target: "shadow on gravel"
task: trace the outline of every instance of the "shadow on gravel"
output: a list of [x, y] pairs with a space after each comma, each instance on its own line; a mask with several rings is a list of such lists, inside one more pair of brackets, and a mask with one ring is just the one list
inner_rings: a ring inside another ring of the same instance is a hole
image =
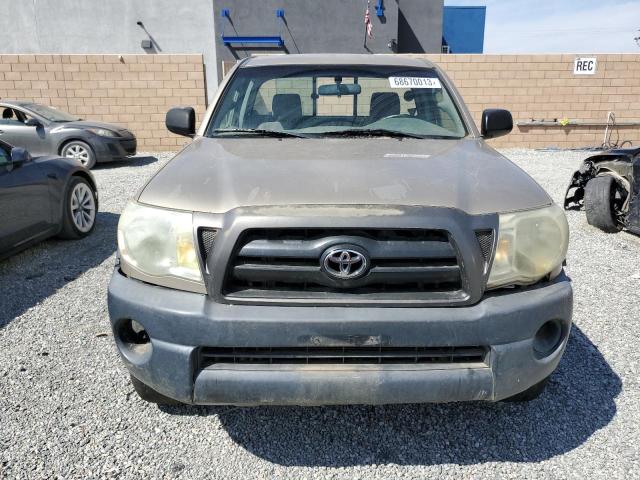
[[285, 407], [236, 408], [230, 407], [162, 407], [166, 413], [182, 415], [218, 415], [223, 427], [234, 441], [256, 456], [277, 464], [289, 466], [320, 466], [335, 467], [377, 464], [428, 465], [449, 463], [466, 465], [487, 462], [538, 462], [567, 452], [581, 445], [593, 434], [611, 421], [616, 411], [615, 398], [621, 390], [621, 382], [598, 350], [578, 328], [574, 326], [565, 355], [543, 395], [531, 403], [481, 403], [428, 405], [323, 407], [319, 408]]
[[70, 240], [49, 239], [9, 258], [0, 262], [0, 270], [2, 306], [0, 310], [0, 329], [9, 324], [12, 320], [51, 295], [86, 271], [100, 264], [115, 252], [117, 242], [117, 224], [119, 215], [107, 212], [98, 212], [95, 230], [87, 237], [80, 240]]
[[153, 156], [135, 156], [128, 159], [120, 161], [110, 162], [98, 164], [92, 168], [95, 170], [108, 170], [113, 168], [124, 167], [139, 166], [143, 166], [158, 162], [158, 158]]

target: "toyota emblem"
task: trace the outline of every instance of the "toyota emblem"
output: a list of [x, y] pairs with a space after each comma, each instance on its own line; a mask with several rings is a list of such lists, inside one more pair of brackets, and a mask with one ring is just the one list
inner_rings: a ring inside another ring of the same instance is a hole
[[336, 246], [329, 249], [322, 255], [321, 262], [323, 271], [329, 276], [335, 279], [344, 280], [350, 280], [358, 278], [366, 274], [369, 268], [369, 259], [365, 250], [355, 246], [350, 245], [346, 246]]

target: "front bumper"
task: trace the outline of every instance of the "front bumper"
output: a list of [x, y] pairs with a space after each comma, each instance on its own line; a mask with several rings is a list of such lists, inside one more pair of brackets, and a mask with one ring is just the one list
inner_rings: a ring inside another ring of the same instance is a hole
[[[488, 294], [477, 304], [465, 307], [411, 308], [260, 306], [217, 304], [207, 296], [149, 285], [126, 277], [116, 269], [109, 285], [109, 310], [115, 339], [122, 357], [131, 374], [162, 394], [185, 403], [252, 405], [265, 404], [294, 405], [411, 403], [477, 400], [500, 400], [525, 390], [551, 374], [559, 363], [569, 335], [572, 311], [572, 286], [564, 273], [550, 283], [511, 292]], [[395, 365], [339, 364], [300, 365], [290, 364], [217, 364], [203, 368], [198, 367], [199, 347], [288, 347], [341, 345], [357, 338], [378, 338], [383, 345], [398, 347], [419, 346], [430, 347], [481, 345], [490, 349], [486, 362], [475, 364], [399, 364]], [[534, 353], [533, 344], [536, 333], [547, 320], [557, 320], [562, 327], [561, 339], [554, 351], [541, 359]], [[126, 319], [134, 319], [144, 326], [151, 340], [151, 347], [142, 354], [122, 341], [119, 328]]]
[[133, 136], [121, 137], [117, 138], [105, 137], [97, 137], [91, 140], [91, 145], [93, 148], [96, 155], [96, 162], [101, 163], [123, 160], [136, 154], [137, 150], [137, 139]]

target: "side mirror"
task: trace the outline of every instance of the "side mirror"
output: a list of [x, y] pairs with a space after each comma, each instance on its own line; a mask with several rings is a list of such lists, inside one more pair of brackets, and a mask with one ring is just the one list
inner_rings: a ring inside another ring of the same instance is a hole
[[174, 107], [169, 110], [166, 115], [166, 126], [169, 131], [176, 134], [191, 137], [195, 136], [195, 110], [191, 107]]
[[34, 118], [29, 118], [25, 123], [25, 125], [31, 127], [35, 127], [37, 128], [42, 126], [42, 123], [36, 119]]
[[19, 147], [14, 147], [11, 151], [11, 161], [12, 165], [18, 165], [30, 161], [32, 157], [26, 149]]
[[511, 113], [509, 111], [502, 109], [487, 109], [482, 112], [481, 129], [481, 133], [484, 138], [489, 139], [499, 137], [507, 134], [511, 132], [513, 128], [513, 121]]

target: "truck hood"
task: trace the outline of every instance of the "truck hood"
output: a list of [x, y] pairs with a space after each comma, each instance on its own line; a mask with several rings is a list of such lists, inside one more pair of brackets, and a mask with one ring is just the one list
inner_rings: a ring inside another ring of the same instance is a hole
[[479, 214], [521, 210], [545, 206], [551, 203], [551, 199], [541, 187], [521, 169], [478, 139], [440, 140], [377, 138], [292, 139], [260, 138], [197, 138], [154, 176], [141, 192], [138, 199], [141, 203], [175, 209], [215, 213], [223, 213], [237, 207], [283, 205], [396, 205], [454, 207], [471, 214]]

